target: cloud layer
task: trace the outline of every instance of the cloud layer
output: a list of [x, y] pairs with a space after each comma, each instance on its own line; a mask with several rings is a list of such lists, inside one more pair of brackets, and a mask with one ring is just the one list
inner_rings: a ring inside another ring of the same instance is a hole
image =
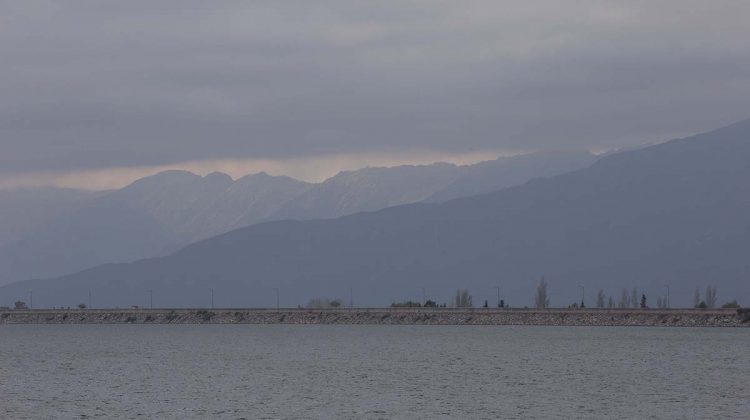
[[82, 172], [111, 168], [170, 166], [179, 162], [292, 161], [342, 155], [398, 156], [426, 151], [436, 155], [459, 155], [479, 151], [617, 147], [667, 139], [716, 127], [750, 116], [750, 25], [750, 3], [743, 1], [590, 2], [526, 1], [366, 2], [325, 0], [314, 2], [203, 2], [181, 1], [100, 3], [96, 2], [0, 2], [0, 175], [8, 182], [24, 174]]

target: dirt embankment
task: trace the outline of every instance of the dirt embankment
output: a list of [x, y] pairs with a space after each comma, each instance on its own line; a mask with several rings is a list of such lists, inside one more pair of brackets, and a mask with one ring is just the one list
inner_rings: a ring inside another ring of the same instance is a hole
[[312, 310], [304, 309], [140, 309], [26, 310], [0, 310], [0, 324], [231, 324], [372, 324], [395, 325], [537, 325], [560, 326], [607, 326], [750, 327], [750, 309], [704, 310], [598, 310], [594, 309], [582, 310], [554, 309], [543, 310], [501, 309], [482, 309], [409, 308]]

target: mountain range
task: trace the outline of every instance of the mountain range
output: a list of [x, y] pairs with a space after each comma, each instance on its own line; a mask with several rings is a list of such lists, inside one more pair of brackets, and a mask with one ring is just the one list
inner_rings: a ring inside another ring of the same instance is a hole
[[168, 171], [141, 179], [126, 187], [115, 191], [91, 192], [63, 189], [0, 190], [0, 254], [0, 284], [26, 279], [51, 277], [74, 272], [105, 263], [126, 262], [143, 258], [167, 255], [188, 244], [242, 227], [271, 220], [331, 218], [439, 197], [443, 200], [520, 184], [533, 178], [555, 175], [586, 166], [596, 158], [588, 152], [546, 152], [503, 158], [464, 167], [440, 162], [432, 165], [371, 168], [343, 172], [319, 184], [311, 184], [283, 176], [271, 176], [264, 173], [246, 176], [236, 180], [222, 173], [213, 173], [203, 177], [184, 171]]
[[170, 255], [122, 264], [107, 264], [70, 275], [50, 279], [19, 282], [0, 288], [0, 297], [21, 297], [30, 290], [42, 305], [73, 305], [92, 292], [95, 306], [127, 306], [143, 303], [147, 290], [153, 290], [155, 306], [207, 306], [210, 288], [215, 291], [217, 306], [272, 306], [277, 288], [283, 306], [299, 306], [312, 298], [352, 296], [356, 306], [373, 306], [425, 295], [446, 303], [458, 288], [469, 288], [476, 302], [495, 299], [496, 287], [510, 306], [530, 305], [536, 284], [543, 276], [548, 283], [551, 303], [557, 307], [581, 300], [582, 291], [590, 305], [597, 288], [616, 295], [623, 288], [637, 288], [652, 303], [670, 287], [674, 304], [688, 305], [695, 287], [718, 286], [719, 300], [750, 301], [750, 263], [746, 255], [750, 249], [750, 119], [715, 131], [639, 149], [611, 154], [585, 168], [492, 192], [436, 203], [415, 203], [336, 218], [304, 221], [284, 220], [257, 224], [194, 243]]

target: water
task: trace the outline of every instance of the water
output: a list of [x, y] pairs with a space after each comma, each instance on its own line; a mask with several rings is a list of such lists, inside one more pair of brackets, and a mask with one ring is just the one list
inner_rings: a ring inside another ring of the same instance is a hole
[[176, 419], [345, 418], [641, 418], [748, 418], [750, 414], [750, 364], [746, 355], [750, 344], [750, 329], [552, 327], [209, 325], [0, 325], [0, 418], [172, 418]]

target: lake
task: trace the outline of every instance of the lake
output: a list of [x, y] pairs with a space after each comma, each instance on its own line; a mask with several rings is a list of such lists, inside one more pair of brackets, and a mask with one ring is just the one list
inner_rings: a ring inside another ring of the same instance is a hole
[[35, 418], [302, 419], [457, 418], [747, 418], [750, 413], [749, 329], [725, 328], [550, 327], [469, 326], [280, 325], [2, 325], [0, 333], [0, 418]]

